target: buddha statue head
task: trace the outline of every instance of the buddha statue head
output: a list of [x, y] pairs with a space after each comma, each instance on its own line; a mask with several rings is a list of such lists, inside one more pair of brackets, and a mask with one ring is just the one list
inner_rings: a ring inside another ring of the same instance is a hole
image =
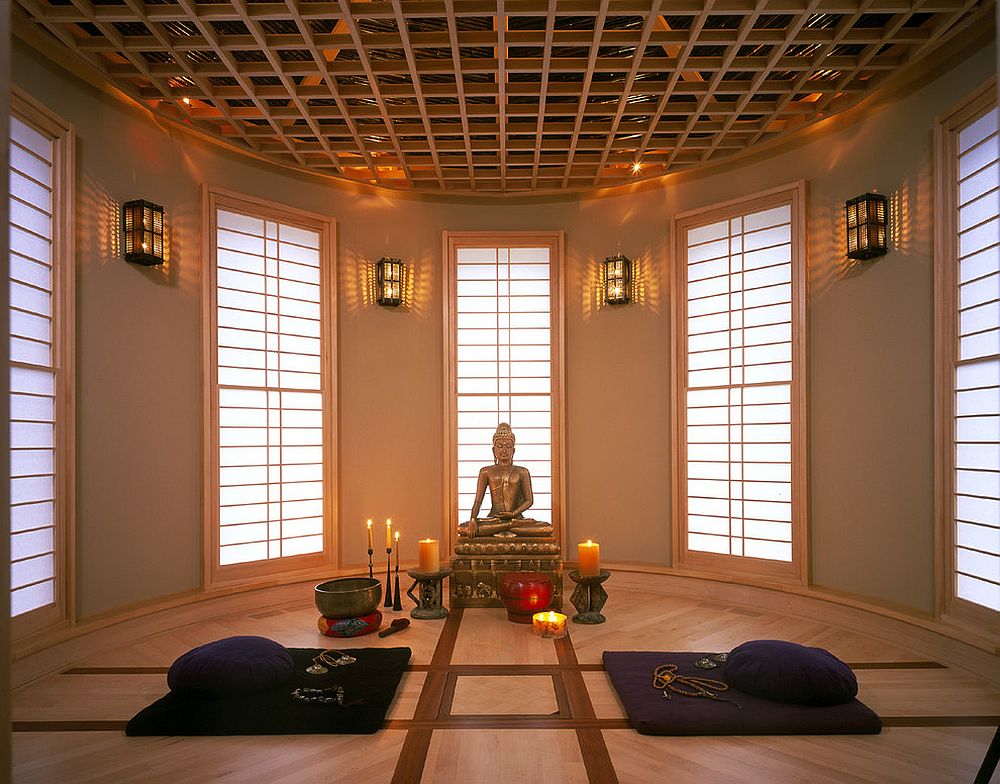
[[511, 464], [515, 450], [515, 438], [512, 430], [509, 424], [505, 422], [501, 422], [498, 426], [493, 437], [493, 453], [495, 464], [507, 465]]

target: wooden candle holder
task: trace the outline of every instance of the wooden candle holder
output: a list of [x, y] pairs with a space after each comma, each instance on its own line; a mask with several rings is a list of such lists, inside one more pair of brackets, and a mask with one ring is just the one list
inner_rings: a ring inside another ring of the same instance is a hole
[[[448, 609], [443, 606], [443, 594], [442, 585], [443, 579], [451, 574], [451, 567], [445, 566], [436, 572], [424, 572], [417, 569], [411, 569], [406, 572], [415, 580], [407, 592], [407, 596], [417, 605], [411, 612], [411, 617], [418, 619], [442, 619], [448, 617]], [[419, 584], [419, 596], [414, 594], [414, 590]]]
[[581, 576], [578, 570], [571, 570], [568, 575], [577, 585], [571, 597], [571, 602], [578, 612], [571, 620], [576, 623], [589, 624], [597, 624], [604, 623], [607, 618], [600, 612], [609, 597], [602, 584], [610, 577], [610, 571], [602, 569], [599, 575], [593, 576]]

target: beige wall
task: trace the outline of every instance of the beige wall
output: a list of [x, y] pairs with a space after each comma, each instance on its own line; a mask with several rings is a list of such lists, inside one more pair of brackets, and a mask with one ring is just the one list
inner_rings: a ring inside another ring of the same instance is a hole
[[[931, 163], [932, 117], [988, 77], [994, 64], [992, 47], [966, 58], [958, 68], [858, 123], [831, 134], [816, 134], [790, 151], [725, 172], [608, 198], [515, 205], [424, 200], [350, 188], [260, 164], [154, 123], [17, 44], [14, 49], [15, 81], [76, 125], [79, 140], [78, 473], [79, 604], [81, 615], [197, 587], [200, 573], [200, 186], [207, 183], [330, 215], [339, 222], [340, 519], [345, 563], [362, 562], [364, 517], [392, 514], [407, 537], [403, 558], [415, 556], [413, 540], [439, 527], [443, 505], [441, 230], [565, 230], [566, 236], [567, 541], [593, 536], [608, 560], [668, 564], [670, 560], [668, 233], [673, 214], [802, 178], [809, 180], [811, 268], [809, 323], [811, 571], [816, 584], [930, 611], [933, 607]], [[844, 200], [873, 187], [891, 195], [901, 217], [893, 253], [858, 273], [844, 273], [840, 217]], [[114, 253], [114, 202], [140, 196], [165, 204], [171, 233], [169, 273], [128, 266]], [[360, 263], [388, 252], [414, 264], [415, 303], [408, 313], [363, 305]], [[600, 308], [593, 285], [597, 261], [619, 249], [641, 263], [640, 302], [623, 308]]]

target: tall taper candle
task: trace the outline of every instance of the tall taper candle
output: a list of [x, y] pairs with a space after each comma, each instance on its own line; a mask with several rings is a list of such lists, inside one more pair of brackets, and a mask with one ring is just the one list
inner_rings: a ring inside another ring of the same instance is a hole
[[388, 550], [392, 548], [393, 541], [392, 536], [392, 531], [391, 529], [392, 525], [391, 518], [386, 519], [386, 549]]
[[374, 549], [373, 544], [373, 540], [372, 527], [373, 523], [372, 519], [367, 519], [367, 525], [368, 547], [370, 551]]
[[397, 530], [394, 536], [395, 540], [396, 556], [396, 570], [398, 573], [399, 565], [399, 546], [398, 544], [400, 536], [400, 532]]

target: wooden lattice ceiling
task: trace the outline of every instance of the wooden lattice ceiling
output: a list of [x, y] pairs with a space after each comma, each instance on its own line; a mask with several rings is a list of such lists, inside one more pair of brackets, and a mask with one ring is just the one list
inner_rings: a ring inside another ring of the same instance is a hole
[[990, 0], [409, 0], [315, 2], [307, 0], [15, 0], [22, 24], [38, 26], [86, 59], [118, 87], [155, 111], [283, 164], [385, 186], [433, 191], [515, 193], [610, 186], [716, 161], [853, 104], [888, 75], [923, 56], [950, 33], [985, 15]]

